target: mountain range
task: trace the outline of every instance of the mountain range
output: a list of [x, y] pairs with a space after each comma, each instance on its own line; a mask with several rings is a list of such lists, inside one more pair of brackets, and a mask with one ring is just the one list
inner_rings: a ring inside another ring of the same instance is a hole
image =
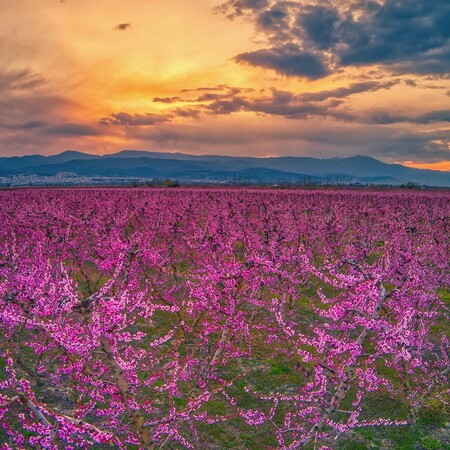
[[148, 152], [128, 149], [118, 153], [100, 156], [70, 150], [59, 154], [50, 156], [36, 155], [0, 158], [0, 175], [3, 179], [23, 175], [33, 175], [37, 177], [51, 177], [60, 174], [70, 175], [76, 182], [77, 177], [98, 177], [120, 179], [145, 179], [168, 178], [177, 180], [183, 183], [202, 183], [206, 184], [239, 182], [264, 183], [292, 182], [333, 183], [347, 184], [352, 183], [401, 185], [409, 182], [434, 186], [450, 187], [450, 172], [445, 172], [411, 168], [398, 164], [388, 164], [367, 156], [321, 159], [309, 157], [272, 157], [264, 158], [209, 155], [198, 156], [180, 153]]

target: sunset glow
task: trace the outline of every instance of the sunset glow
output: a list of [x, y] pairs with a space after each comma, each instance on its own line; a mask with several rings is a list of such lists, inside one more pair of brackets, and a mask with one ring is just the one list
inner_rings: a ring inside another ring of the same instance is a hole
[[1, 48], [0, 57], [0, 152], [4, 157], [34, 153], [52, 154], [71, 149], [102, 154], [128, 149], [254, 156], [285, 155], [326, 157], [365, 154], [390, 162], [406, 163], [410, 166], [449, 170], [450, 112], [449, 52], [450, 40], [446, 24], [450, 18], [450, 5], [444, 0], [431, 3], [420, 0], [362, 2], [337, 0], [330, 2], [300, 1], [287, 3], [276, 0], [208, 0], [153, 0], [42, 0], [0, 1]]

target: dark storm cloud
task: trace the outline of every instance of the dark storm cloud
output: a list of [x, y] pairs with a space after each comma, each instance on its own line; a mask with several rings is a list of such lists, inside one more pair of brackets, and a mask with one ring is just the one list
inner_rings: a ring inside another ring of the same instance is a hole
[[281, 8], [274, 7], [260, 14], [257, 19], [257, 26], [263, 30], [279, 32], [282, 25], [288, 26], [287, 20], [289, 17], [289, 13], [285, 10]]
[[258, 14], [255, 19], [256, 23], [256, 29], [261, 32], [267, 34], [269, 42], [275, 46], [281, 45], [289, 41], [291, 15], [288, 7], [283, 4], [279, 3], [273, 7]]
[[[449, 44], [450, 34], [450, 3], [446, 0], [435, 0], [431, 2], [427, 0], [387, 0], [383, 5], [379, 5], [373, 14], [363, 17], [357, 21], [349, 17], [341, 18], [333, 38], [333, 44], [343, 43], [347, 45], [345, 49], [337, 52], [343, 65], [360, 65], [374, 63], [391, 63], [415, 60], [420, 60], [427, 57], [428, 52], [439, 51]], [[440, 62], [446, 64], [448, 69], [450, 61], [447, 54]], [[436, 68], [431, 68], [433, 74]], [[311, 37], [314, 42], [314, 36]]]
[[322, 56], [303, 50], [295, 44], [286, 44], [279, 47], [276, 47], [238, 54], [234, 59], [237, 63], [245, 63], [274, 70], [278, 73], [289, 76], [294, 76], [305, 77], [309, 79], [316, 79], [324, 77], [330, 73]]
[[131, 23], [120, 23], [114, 27], [115, 30], [120, 31], [125, 31], [129, 29], [131, 29], [132, 25]]
[[108, 117], [100, 119], [100, 124], [109, 125], [117, 125], [137, 127], [142, 126], [150, 126], [155, 124], [169, 121], [171, 117], [164, 115], [148, 113], [142, 114], [132, 114], [125, 112], [118, 112], [120, 113], [115, 113]]
[[324, 50], [331, 48], [334, 44], [336, 39], [336, 27], [339, 22], [339, 14], [336, 9], [319, 6], [309, 6], [301, 13], [296, 17], [296, 28], [293, 30], [295, 34], [302, 36], [302, 34], [315, 44], [319, 49]]
[[340, 0], [335, 2], [325, 2], [315, 5], [305, 1], [294, 2], [284, 1], [273, 1], [266, 5], [260, 4], [258, 8], [244, 8], [237, 2], [227, 2], [225, 12], [229, 15], [239, 15], [245, 12], [254, 22], [256, 29], [265, 35], [271, 47], [237, 55], [234, 60], [257, 66], [273, 69], [279, 73], [291, 76], [304, 76], [314, 79], [326, 76], [333, 70], [345, 67], [380, 64], [397, 73], [430, 74], [448, 76], [450, 72], [450, 2], [446, 0], [387, 0], [383, 3], [372, 1], [348, 1]]
[[89, 125], [72, 123], [66, 123], [47, 127], [43, 130], [43, 134], [54, 136], [74, 137], [81, 136], [95, 136], [101, 134], [95, 128]]

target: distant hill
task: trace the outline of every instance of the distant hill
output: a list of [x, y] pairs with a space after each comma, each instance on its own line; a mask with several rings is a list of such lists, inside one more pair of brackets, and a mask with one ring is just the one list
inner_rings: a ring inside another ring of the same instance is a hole
[[69, 173], [76, 177], [117, 177], [146, 179], [163, 178], [171, 178], [187, 183], [206, 183], [242, 181], [257, 183], [297, 182], [332, 183], [361, 183], [398, 185], [410, 182], [435, 186], [450, 187], [450, 172], [415, 169], [397, 164], [387, 164], [368, 156], [321, 159], [309, 157], [279, 157], [261, 158], [208, 155], [198, 156], [180, 153], [149, 152], [133, 150], [125, 150], [118, 153], [100, 156], [74, 151], [66, 151], [57, 155], [48, 156], [36, 155], [0, 158], [0, 176], [5, 177], [16, 175], [54, 176], [63, 173]]
[[70, 150], [59, 154], [50, 156], [36, 155], [30, 155], [19, 157], [4, 157], [0, 158], [0, 167], [6, 169], [20, 171], [20, 169], [38, 166], [41, 165], [62, 163], [80, 159], [95, 159], [102, 158], [99, 156]]

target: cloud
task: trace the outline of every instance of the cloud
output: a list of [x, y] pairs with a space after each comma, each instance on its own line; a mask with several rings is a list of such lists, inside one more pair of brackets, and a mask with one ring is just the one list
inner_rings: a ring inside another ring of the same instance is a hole
[[198, 111], [202, 113], [223, 114], [231, 114], [241, 111], [285, 117], [291, 119], [303, 119], [313, 116], [334, 117], [339, 120], [350, 121], [348, 120], [360, 121], [362, 117], [356, 117], [352, 114], [335, 108], [340, 106], [344, 100], [353, 95], [385, 89], [389, 89], [401, 81], [398, 80], [353, 83], [346, 87], [342, 87], [330, 90], [297, 94], [293, 92], [280, 90], [273, 88], [269, 89], [270, 95], [260, 92], [255, 95], [255, 91], [236, 88], [231, 88], [226, 92], [204, 94], [191, 101], [201, 101], [207, 103], [198, 107]]
[[215, 11], [226, 15], [226, 18], [233, 19], [237, 16], [243, 15], [247, 13], [261, 10], [269, 6], [269, 0], [229, 0], [215, 8]]
[[175, 103], [181, 101], [179, 100], [183, 100], [179, 97], [175, 96], [176, 97], [157, 97], [153, 98], [153, 102], [166, 103], [170, 104], [171, 103]]
[[79, 123], [70, 120], [76, 110], [79, 114], [80, 104], [69, 95], [65, 96], [61, 92], [65, 90], [51, 85], [51, 74], [44, 75], [31, 68], [21, 68], [7, 67], [0, 70], [0, 146], [3, 153], [36, 153], [36, 151], [45, 153], [66, 143], [82, 143], [85, 137], [87, 142], [96, 137], [100, 137], [101, 134], [97, 128], [88, 123]]
[[325, 157], [340, 155], [347, 156], [358, 154], [366, 154], [385, 160], [397, 161], [404, 160], [427, 162], [435, 162], [449, 159], [450, 130], [439, 130], [431, 132], [419, 132], [407, 126], [398, 127], [351, 123], [337, 123], [330, 119], [311, 119], [307, 121], [284, 121], [280, 119], [260, 118], [256, 121], [244, 121], [230, 116], [220, 119], [213, 116], [194, 125], [184, 125], [173, 123], [164, 124], [156, 128], [128, 128], [128, 138], [140, 143], [141, 149], [150, 147], [161, 150], [187, 150], [193, 153], [233, 154], [240, 155], [245, 154], [249, 156], [280, 155], [314, 156]]
[[121, 112], [117, 113], [111, 114], [111, 116], [100, 119], [100, 123], [104, 125], [118, 125], [135, 127], [146, 126], [150, 126], [154, 125], [158, 123], [167, 122], [170, 120], [170, 117], [166, 115], [148, 113], [142, 114], [132, 114], [125, 112]]
[[247, 109], [248, 101], [240, 97], [236, 97], [228, 100], [219, 100], [215, 101], [207, 106], [207, 110], [214, 114], [220, 115], [224, 115], [234, 113], [242, 110]]
[[114, 29], [118, 31], [124, 31], [128, 30], [132, 28], [132, 24], [130, 23], [120, 23], [115, 26]]
[[431, 111], [420, 115], [412, 116], [405, 115], [392, 113], [388, 111], [377, 111], [370, 113], [366, 121], [367, 123], [384, 124], [400, 123], [405, 122], [405, 123], [426, 124], [436, 123], [443, 122], [450, 122], [450, 110], [438, 110], [434, 111]]
[[191, 89], [183, 89], [179, 92], [186, 93], [190, 92], [209, 91], [219, 91], [228, 89], [230, 87], [227, 85], [217, 85], [219, 86], [209, 87], [199, 87]]
[[310, 6], [305, 8], [304, 12], [299, 14], [296, 19], [296, 34], [302, 36], [302, 31], [306, 38], [314, 43], [319, 49], [324, 50], [331, 48], [335, 42], [336, 26], [339, 21], [339, 14], [336, 9], [319, 6]]
[[408, 59], [404, 61], [394, 62], [389, 68], [400, 74], [407, 74], [426, 75], [433, 74], [445, 79], [450, 79], [450, 43], [444, 48], [437, 50], [431, 50], [421, 55], [420, 58], [414, 59]]
[[[383, 5], [379, 5], [372, 14], [362, 17], [358, 20], [348, 17], [341, 17], [340, 21], [337, 26], [336, 33], [333, 39], [333, 44], [343, 43], [347, 46], [337, 52], [343, 65], [359, 65], [377, 63], [392, 64], [410, 62], [419, 62], [431, 52], [439, 51], [449, 44], [450, 35], [448, 31], [450, 20], [450, 3], [446, 0], [436, 0], [432, 2], [425, 0], [387, 0]], [[439, 62], [449, 65], [448, 57]], [[432, 74], [436, 72], [436, 67], [430, 69]]]
[[42, 132], [47, 135], [58, 136], [66, 136], [70, 137], [75, 136], [96, 136], [100, 134], [98, 130], [91, 126], [90, 125], [73, 123], [67, 123], [63, 124], [55, 125], [47, 127]]
[[357, 94], [385, 89], [389, 89], [401, 81], [395, 79], [388, 81], [372, 81], [353, 83], [348, 86], [334, 89], [315, 92], [306, 92], [299, 94], [274, 88], [267, 89], [257, 92], [251, 88], [227, 87], [225, 90], [206, 92], [194, 97], [182, 99], [178, 97], [157, 98], [156, 100], [169, 104], [173, 102], [184, 103], [190, 106], [173, 108], [164, 114], [147, 113], [143, 114], [132, 114], [128, 112], [117, 113], [100, 120], [101, 124], [130, 126], [148, 126], [171, 121], [177, 118], [187, 118], [196, 119], [203, 116], [214, 115], [229, 115], [240, 112], [255, 113], [261, 115], [281, 116], [290, 119], [306, 119], [312, 117], [333, 117], [341, 121], [348, 121], [377, 123], [377, 111], [371, 115], [367, 114], [356, 115], [339, 108], [348, 97]]
[[309, 93], [299, 94], [298, 98], [304, 101], [323, 101], [332, 98], [345, 98], [351, 95], [367, 92], [372, 92], [383, 89], [389, 89], [400, 82], [397, 80], [389, 80], [391, 81], [376, 82], [372, 81], [353, 83], [346, 87], [342, 87], [331, 90], [327, 90]]
[[196, 119], [200, 117], [202, 112], [200, 109], [192, 108], [175, 108], [175, 109], [171, 111], [170, 117], [174, 117], [191, 118]]
[[[245, 95], [256, 92], [254, 88], [248, 88], [234, 87], [226, 86], [221, 89], [207, 90], [200, 90], [204, 92], [196, 97], [184, 98], [183, 101], [189, 103], [202, 103], [220, 100], [227, 100], [235, 97], [239, 95]], [[198, 90], [190, 90], [186, 92], [194, 92]]]
[[278, 73], [288, 76], [295, 76], [304, 77], [310, 79], [316, 79], [324, 77], [330, 73], [322, 56], [303, 50], [295, 44], [286, 44], [279, 47], [276, 47], [238, 54], [234, 59], [237, 63], [245, 63], [274, 70]]
[[286, 6], [279, 4], [269, 9], [258, 14], [256, 18], [256, 26], [257, 30], [268, 35], [269, 41], [275, 45], [278, 45], [284, 43], [289, 40], [290, 21], [291, 19], [289, 10]]
[[[339, 122], [359, 124], [380, 125], [405, 124], [414, 124], [425, 125], [435, 123], [449, 122], [450, 114], [448, 110], [437, 110], [415, 115], [394, 112], [380, 109], [354, 110], [347, 108], [347, 100], [355, 95], [389, 89], [402, 83], [402, 79], [396, 78], [388, 80], [355, 82], [348, 85], [328, 90], [298, 93], [286, 90], [280, 90], [274, 87], [257, 91], [251, 88], [229, 87], [200, 88], [185, 90], [185, 92], [200, 93], [196, 96], [155, 98], [156, 102], [186, 104], [182, 107], [173, 107], [163, 114], [159, 113], [134, 114], [129, 112], [116, 113], [101, 119], [100, 123], [110, 125], [118, 125], [126, 127], [147, 127], [170, 122], [175, 122], [179, 119], [199, 119], [204, 120], [211, 116], [232, 116], [237, 113], [253, 113], [253, 117], [257, 116], [270, 116], [292, 120], [333, 119]], [[420, 86], [413, 83], [414, 87]], [[246, 120], [252, 116], [248, 115]]]
[[56, 93], [50, 88], [47, 78], [40, 74], [29, 68], [23, 68], [19, 69], [0, 69], [0, 128], [12, 131], [23, 132], [27, 131], [32, 132], [49, 124], [60, 121], [60, 116], [65, 114], [75, 105], [74, 101]]
[[29, 91], [39, 87], [45, 84], [46, 80], [43, 76], [32, 71], [28, 69], [22, 69], [18, 70], [0, 70], [0, 93], [10, 93], [20, 91]]
[[235, 61], [272, 69], [289, 76], [297, 76], [315, 79], [327, 76], [333, 71], [345, 67], [360, 67], [378, 64], [398, 74], [435, 74], [447, 77], [450, 72], [450, 2], [446, 0], [386, 0], [382, 2], [370, 0], [365, 1], [339, 0], [327, 2], [275, 0], [271, 2], [262, 2], [252, 8], [242, 3], [230, 1], [224, 4], [221, 11], [231, 17], [243, 15], [254, 22], [255, 29], [264, 35], [271, 47], [237, 55]]
[[269, 95], [255, 97], [243, 95], [241, 92], [237, 93], [231, 91], [229, 96], [222, 95], [216, 100], [202, 107], [205, 112], [217, 115], [225, 115], [235, 113], [240, 111], [251, 112], [267, 115], [280, 116], [288, 118], [305, 118], [314, 115], [327, 115], [328, 105], [320, 105], [301, 101], [297, 101], [297, 97], [294, 93], [287, 91], [281, 91], [271, 87]]
[[[186, 118], [197, 118], [201, 116], [216, 115], [229, 115], [239, 112], [250, 112], [267, 115], [282, 116], [289, 118], [305, 118], [312, 115], [319, 115], [324, 116], [329, 115], [327, 110], [338, 104], [330, 101], [326, 104], [319, 105], [315, 102], [305, 102], [300, 96], [288, 91], [283, 91], [273, 88], [269, 89], [270, 94], [265, 94], [261, 92], [256, 95], [254, 89], [229, 88], [225, 91], [218, 93], [209, 92], [196, 97], [184, 100], [186, 104], [193, 105], [186, 108], [174, 108], [164, 115], [148, 113], [144, 115], [134, 115], [122, 112], [120, 118], [116, 113], [109, 118], [100, 119], [102, 123], [124, 125], [136, 124], [143, 125], [149, 125], [159, 122], [165, 122], [179, 117]], [[329, 93], [322, 100], [326, 100], [333, 94]]]
[[47, 122], [40, 120], [35, 120], [27, 122], [20, 124], [1, 124], [0, 122], [0, 128], [11, 130], [32, 130], [42, 128], [46, 126]]

